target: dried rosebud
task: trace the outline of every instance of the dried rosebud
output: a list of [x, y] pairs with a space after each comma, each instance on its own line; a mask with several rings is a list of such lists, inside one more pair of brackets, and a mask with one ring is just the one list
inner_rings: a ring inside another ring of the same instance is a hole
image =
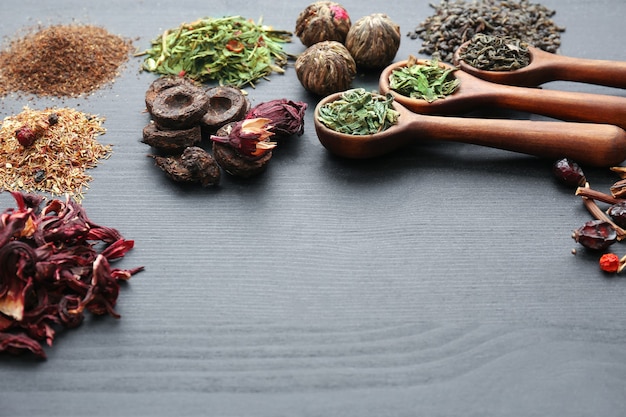
[[617, 241], [617, 233], [613, 225], [606, 221], [600, 220], [593, 220], [587, 222], [582, 226], [574, 231], [572, 236], [574, 240], [589, 249], [596, 250], [603, 250], [607, 248]]
[[300, 82], [305, 89], [317, 95], [324, 96], [349, 89], [350, 86], [356, 75], [356, 63], [344, 45], [335, 41], [323, 41], [315, 44], [305, 50], [297, 59], [295, 63], [296, 74]]
[[400, 45], [400, 27], [385, 14], [381, 13], [376, 13], [361, 18], [351, 26], [346, 38], [345, 45], [359, 67], [368, 68], [380, 68], [389, 64], [395, 57]]
[[295, 134], [302, 135], [304, 130], [304, 119], [305, 111], [307, 107], [307, 103], [301, 102], [296, 102], [285, 99], [279, 99], [261, 103], [249, 111], [246, 116], [246, 119], [259, 118], [263, 118], [271, 120], [271, 131], [278, 136], [287, 137]]
[[318, 1], [307, 6], [299, 15], [296, 21], [295, 33], [301, 41], [307, 47], [319, 42], [326, 41], [337, 41], [343, 43], [351, 26], [351, 22], [348, 14], [344, 7], [337, 3], [330, 1]]
[[270, 142], [269, 139], [273, 134], [271, 131], [270, 119], [262, 118], [255, 118], [253, 119], [247, 119], [234, 123], [231, 130], [227, 136], [211, 135], [211, 140], [228, 144], [239, 152], [243, 156], [247, 158], [254, 159], [262, 156], [276, 146], [276, 142]]
[[36, 134], [35, 134], [34, 130], [27, 126], [24, 126], [16, 130], [15, 136], [20, 145], [27, 148], [33, 145], [37, 138]]

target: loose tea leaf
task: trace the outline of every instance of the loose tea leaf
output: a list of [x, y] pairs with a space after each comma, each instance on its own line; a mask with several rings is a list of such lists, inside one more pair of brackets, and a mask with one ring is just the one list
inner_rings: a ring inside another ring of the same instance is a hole
[[389, 81], [391, 89], [402, 95], [415, 99], [421, 99], [430, 102], [443, 98], [455, 92], [460, 83], [452, 74], [455, 69], [441, 67], [436, 59], [420, 63], [412, 56], [408, 61], [406, 65], [392, 71]]
[[277, 31], [239, 16], [232, 16], [220, 18], [204, 18], [191, 23], [184, 23], [177, 28], [167, 30], [159, 37], [152, 41], [152, 47], [137, 56], [147, 55], [141, 67], [148, 71], [166, 75], [183, 75], [200, 82], [217, 81], [222, 85], [244, 86], [248, 84], [254, 86], [254, 82], [275, 72], [284, 73], [283, 67], [287, 64], [288, 54], [283, 51], [282, 44], [291, 41], [291, 33], [286, 31]]
[[110, 82], [118, 75], [120, 66], [128, 60], [132, 46], [131, 42], [118, 36], [113, 35], [103, 28], [85, 25], [58, 25], [45, 28], [12, 41], [8, 49], [0, 52], [0, 96], [19, 91], [44, 96], [75, 96], [90, 92]]
[[534, 3], [527, 0], [512, 1], [506, 0], [442, 0], [439, 5], [430, 5], [434, 10], [433, 14], [420, 23], [408, 36], [412, 39], [419, 38], [423, 40], [422, 47], [418, 52], [438, 57], [444, 62], [453, 62], [453, 54], [460, 45], [469, 40], [477, 33], [482, 33], [499, 36], [514, 36], [538, 48], [553, 53], [557, 51], [561, 44], [560, 33], [566, 29], [559, 26], [553, 21], [554, 11], [538, 3]]
[[[69, 108], [52, 108], [41, 110], [25, 108], [21, 113], [5, 118], [0, 125], [0, 154], [4, 157], [0, 171], [0, 189], [12, 191], [47, 192], [56, 195], [68, 194], [80, 202], [92, 178], [86, 170], [97, 166], [100, 161], [109, 157], [112, 152], [111, 145], [101, 145], [96, 138], [106, 132], [102, 125], [104, 119]], [[32, 145], [26, 148], [21, 145], [15, 133], [26, 127], [39, 132]], [[51, 118], [57, 121], [51, 124]]]
[[493, 36], [482, 34], [476, 34], [467, 45], [460, 50], [460, 58], [466, 63], [478, 69], [494, 71], [510, 71], [519, 69], [527, 66], [530, 62], [530, 53], [528, 49], [528, 44], [515, 37], [505, 36]]
[[374, 134], [385, 130], [397, 123], [399, 113], [392, 108], [393, 98], [390, 94], [385, 96], [375, 93], [371, 93], [361, 88], [357, 88], [342, 93], [340, 98], [326, 104], [320, 108], [318, 117], [319, 121], [332, 130], [342, 133], [354, 135], [365, 135]]

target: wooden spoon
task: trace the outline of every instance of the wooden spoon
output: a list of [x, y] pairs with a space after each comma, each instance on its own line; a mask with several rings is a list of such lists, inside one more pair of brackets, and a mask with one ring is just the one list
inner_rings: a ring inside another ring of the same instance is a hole
[[[452, 94], [444, 98], [436, 100], [430, 103], [425, 100], [409, 98], [390, 89], [389, 77], [393, 71], [407, 65], [407, 61], [402, 61], [390, 65], [382, 71], [379, 82], [380, 93], [391, 93], [395, 100], [416, 113], [445, 115], [462, 114], [483, 107], [495, 107], [539, 114], [563, 120], [612, 124], [626, 129], [626, 97], [549, 90], [511, 86], [493, 83], [483, 80], [463, 71], [455, 71], [454, 75], [460, 82], [458, 89]], [[439, 63], [442, 67], [454, 68], [448, 64]]]
[[468, 118], [464, 117], [447, 117], [416, 114], [395, 101], [393, 106], [399, 113], [398, 123], [379, 133], [368, 135], [353, 135], [340, 133], [325, 126], [319, 119], [319, 109], [327, 103], [340, 99], [341, 93], [335, 93], [321, 100], [315, 108], [314, 123], [317, 135], [323, 146], [333, 153], [339, 156], [358, 159], [375, 157], [388, 153], [417, 140], [426, 140], [449, 141], [474, 144], [554, 159], [568, 157], [583, 165], [607, 167], [618, 165], [626, 158], [626, 131], [613, 125], [543, 121]]
[[535, 47], [529, 46], [530, 64], [520, 69], [508, 71], [494, 71], [477, 69], [460, 58], [462, 51], [472, 41], [468, 41], [461, 45], [454, 53], [454, 63], [464, 71], [484, 80], [496, 83], [518, 86], [535, 87], [550, 81], [572, 81], [619, 88], [626, 88], [626, 62], [619, 61], [597, 60], [577, 58], [559, 55], [547, 52]]

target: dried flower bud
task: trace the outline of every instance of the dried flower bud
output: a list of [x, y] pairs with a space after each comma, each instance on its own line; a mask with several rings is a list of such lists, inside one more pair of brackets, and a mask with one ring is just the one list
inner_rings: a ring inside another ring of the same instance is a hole
[[20, 145], [27, 148], [33, 145], [37, 138], [36, 134], [35, 134], [34, 130], [27, 126], [23, 126], [15, 131], [15, 136]]
[[587, 222], [582, 226], [574, 231], [572, 236], [574, 240], [589, 249], [596, 250], [602, 250], [606, 249], [617, 241], [617, 233], [614, 227], [608, 222], [600, 220], [593, 220]]
[[316, 44], [310, 47], [299, 56], [295, 64], [296, 73], [299, 80], [305, 89], [313, 93], [323, 96], [349, 89], [352, 82], [356, 75], [356, 63], [344, 45], [335, 41], [324, 41]]
[[270, 119], [262, 118], [255, 118], [253, 119], [247, 119], [234, 123], [227, 136], [211, 135], [211, 140], [218, 142], [225, 143], [236, 149], [242, 156], [250, 159], [254, 159], [262, 156], [276, 146], [276, 142], [270, 142], [269, 139], [273, 134], [271, 131]]
[[348, 13], [342, 6], [337, 3], [329, 1], [319, 1], [311, 4], [300, 13], [297, 19], [296, 24], [295, 33], [304, 45], [308, 47], [316, 43], [324, 41], [337, 41], [343, 43], [351, 26], [351, 22]]
[[285, 99], [279, 99], [261, 103], [248, 112], [245, 119], [260, 118], [271, 119], [271, 131], [278, 136], [287, 137], [296, 134], [301, 135], [304, 130], [304, 117], [307, 104], [303, 102], [296, 102]]
[[357, 66], [365, 68], [380, 68], [385, 66], [392, 62], [400, 46], [400, 27], [395, 23], [385, 14], [380, 13], [376, 13], [361, 18], [351, 27], [347, 35], [345, 43], [346, 47], [356, 62]]

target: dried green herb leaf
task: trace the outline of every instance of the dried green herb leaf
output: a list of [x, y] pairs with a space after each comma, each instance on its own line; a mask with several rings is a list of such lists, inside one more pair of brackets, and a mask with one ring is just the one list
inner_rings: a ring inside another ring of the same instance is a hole
[[167, 30], [159, 37], [153, 40], [150, 48], [137, 56], [146, 56], [141, 67], [148, 71], [166, 75], [177, 75], [181, 74], [200, 82], [217, 81], [222, 85], [230, 85], [238, 87], [250, 85], [274, 72], [282, 73], [290, 55], [283, 51], [282, 44], [291, 41], [292, 33], [285, 31], [277, 31], [239, 16], [232, 16], [221, 18], [204, 18], [191, 23], [184, 23], [177, 28]]
[[393, 70], [390, 76], [390, 88], [400, 94], [415, 99], [422, 99], [428, 102], [432, 102], [438, 99], [443, 98], [455, 92], [461, 82], [452, 76], [453, 69], [441, 67], [436, 59], [427, 62], [426, 60], [424, 64], [418, 63], [414, 58], [410, 58], [406, 66]]
[[343, 92], [339, 99], [328, 103], [320, 108], [318, 117], [319, 121], [329, 128], [338, 132], [353, 135], [366, 135], [380, 132], [397, 123], [399, 113], [392, 108], [393, 98], [390, 94], [385, 96], [375, 93], [368, 92], [364, 89], [358, 88]]

